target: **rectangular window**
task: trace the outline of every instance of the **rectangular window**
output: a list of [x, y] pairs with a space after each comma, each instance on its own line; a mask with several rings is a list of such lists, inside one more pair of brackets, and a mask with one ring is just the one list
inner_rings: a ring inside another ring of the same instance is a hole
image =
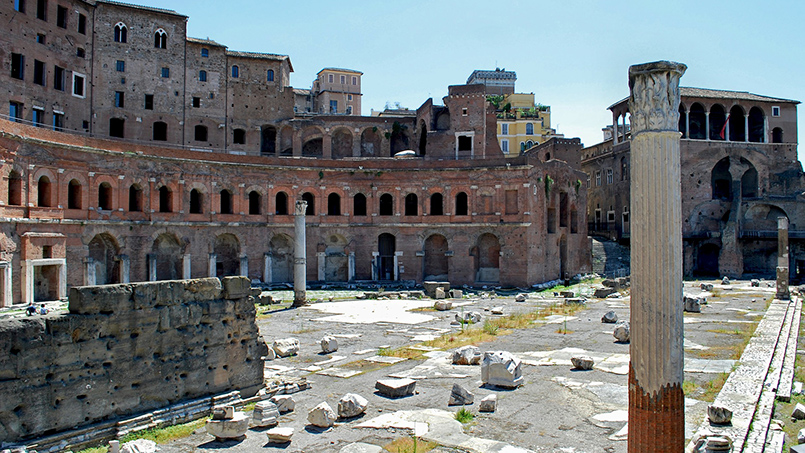
[[209, 50], [206, 48], [202, 48], [201, 51], [201, 57], [205, 58], [209, 57]]
[[502, 140], [501, 143], [501, 149], [504, 154], [508, 154], [509, 152], [509, 141], [507, 140]]
[[9, 116], [12, 121], [18, 122], [22, 119], [23, 115], [23, 105], [24, 104], [12, 101], [11, 100], [9, 110]]
[[586, 184], [586, 188], [588, 188], [588, 190], [591, 186], [591, 178], [590, 174], [587, 174]]
[[67, 22], [68, 8], [58, 5], [57, 8], [57, 26], [61, 28], [67, 28]]
[[458, 151], [471, 151], [472, 149], [472, 137], [470, 136], [458, 136]]
[[209, 94], [209, 99], [214, 99], [214, 94], [215, 93], [211, 92]]
[[14, 9], [19, 12], [24, 13], [25, 13], [25, 0], [14, 0]]
[[195, 108], [199, 108], [200, 106], [200, 98], [198, 97], [193, 97], [192, 100], [192, 106]]
[[353, 112], [352, 106], [347, 106], [346, 111], [345, 113], [349, 115], [351, 115]]
[[613, 184], [613, 170], [611, 169], [607, 169], [607, 170], [606, 176], [607, 184]]
[[54, 66], [54, 89], [60, 91], [64, 91], [65, 87], [65, 69], [58, 66]]
[[46, 35], [42, 34], [37, 34], [36, 38], [36, 42], [40, 44], [46, 44]]
[[505, 190], [505, 213], [508, 215], [516, 214], [519, 212], [518, 205], [518, 194], [517, 190]]
[[161, 68], [161, 77], [164, 78], [169, 78], [170, 76], [170, 71], [168, 67], [165, 67]]
[[76, 56], [80, 58], [84, 58], [85, 56], [85, 51], [84, 49], [79, 47], [76, 52]]
[[780, 107], [778, 106], [772, 106], [772, 116], [775, 117], [779, 117], [780, 115]]
[[338, 109], [338, 104], [337, 100], [330, 100], [330, 112], [333, 113], [337, 113]]
[[73, 72], [73, 96], [84, 98], [85, 96], [85, 75]]
[[611, 223], [614, 222], [615, 222], [615, 211], [608, 211], [607, 214], [607, 222]]
[[468, 109], [466, 108], [462, 108], [462, 116], [467, 116], [468, 114]]
[[352, 85], [355, 86], [357, 85], [357, 78], [358, 77], [354, 76], [352, 78]]
[[86, 16], [84, 15], [79, 13], [78, 16], [78, 22], [77, 29], [78, 33], [82, 34], [86, 34]]
[[39, 19], [47, 21], [47, 0], [37, 0], [37, 13], [36, 17]]
[[125, 72], [125, 61], [121, 60], [117, 60], [116, 63], [116, 70], [119, 72]]
[[153, 110], [153, 103], [154, 95], [152, 94], [145, 94], [145, 98], [144, 109], [149, 110]]
[[124, 108], [124, 92], [118, 91], [116, 91], [114, 100], [115, 106], [116, 107], [120, 108]]
[[45, 63], [36, 59], [34, 62], [34, 83], [42, 86], [46, 85], [45, 68]]
[[58, 131], [62, 131], [64, 128], [64, 114], [59, 112], [54, 111], [53, 116], [53, 130]]
[[328, 77], [328, 81], [329, 83], [333, 83], [334, 81], [334, 76], [333, 74], [329, 74]]
[[596, 180], [595, 185], [597, 186], [601, 186], [601, 172], [602, 171], [598, 170], [595, 175]]
[[44, 122], [44, 112], [43, 110], [38, 108], [34, 108], [32, 111], [32, 121], [34, 125], [38, 127], [42, 127]]
[[501, 135], [509, 135], [509, 125], [505, 123], [503, 124], [501, 124]]
[[340, 83], [342, 84], [346, 84], [346, 77], [345, 75], [341, 75], [340, 78]]
[[348, 101], [352, 101], [353, 99], [353, 98], [352, 94], [348, 94]]
[[11, 77], [22, 80], [24, 77], [24, 56], [16, 53], [12, 53], [11, 64]]

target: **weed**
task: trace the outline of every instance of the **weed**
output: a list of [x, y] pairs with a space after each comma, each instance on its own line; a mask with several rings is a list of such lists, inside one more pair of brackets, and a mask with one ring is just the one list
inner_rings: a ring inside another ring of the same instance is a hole
[[78, 451], [78, 453], [107, 453], [108, 451], [108, 447], [106, 446], [99, 446], [97, 447], [93, 447], [85, 449]]
[[721, 373], [714, 379], [708, 381], [703, 393], [699, 397], [699, 399], [705, 401], [709, 402], [713, 402], [725, 383], [730, 373]]
[[383, 348], [379, 349], [377, 355], [380, 356], [396, 357], [408, 359], [419, 359], [423, 358], [424, 352], [406, 347], [396, 348], [398, 349], [387, 348]]
[[699, 389], [699, 386], [694, 382], [685, 380], [682, 385], [682, 387], [684, 395], [689, 396], [691, 395]]
[[497, 335], [499, 329], [500, 328], [488, 320], [484, 322], [483, 327], [483, 331], [488, 334], [493, 336]]
[[393, 453], [426, 453], [438, 446], [438, 443], [431, 441], [424, 441], [413, 436], [411, 437], [407, 437], [399, 438], [384, 446], [384, 450]]
[[140, 431], [126, 435], [120, 441], [121, 445], [127, 442], [138, 439], [145, 439], [152, 440], [158, 444], [162, 444], [191, 435], [196, 430], [204, 426], [209, 417], [205, 417], [188, 423], [161, 428], [157, 428]]
[[475, 415], [470, 411], [463, 407], [457, 411], [454, 417], [456, 420], [463, 424], [469, 423], [474, 419]]

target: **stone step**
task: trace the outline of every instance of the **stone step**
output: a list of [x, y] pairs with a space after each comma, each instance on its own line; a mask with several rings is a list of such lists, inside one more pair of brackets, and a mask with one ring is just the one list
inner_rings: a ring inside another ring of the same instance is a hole
[[795, 309], [794, 316], [786, 349], [786, 353], [777, 393], [777, 399], [780, 401], [789, 402], [791, 395], [793, 382], [798, 339], [800, 328], [802, 305], [801, 299], [797, 298], [795, 304]]

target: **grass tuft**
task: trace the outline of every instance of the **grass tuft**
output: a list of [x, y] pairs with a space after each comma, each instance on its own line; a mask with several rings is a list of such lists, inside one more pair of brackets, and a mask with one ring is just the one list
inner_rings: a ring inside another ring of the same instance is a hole
[[431, 441], [422, 440], [412, 436], [413, 437], [405, 437], [399, 438], [384, 446], [384, 450], [393, 453], [426, 453], [438, 446], [438, 443]]
[[469, 423], [474, 420], [475, 415], [469, 410], [463, 407], [457, 411], [454, 417], [456, 420], [463, 424]]

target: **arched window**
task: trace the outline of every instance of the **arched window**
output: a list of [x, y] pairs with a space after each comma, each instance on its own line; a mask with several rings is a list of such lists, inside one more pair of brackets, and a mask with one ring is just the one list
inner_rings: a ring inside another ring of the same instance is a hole
[[749, 112], [748, 121], [748, 141], [753, 142], [765, 142], [764, 113], [759, 107], [752, 107]]
[[454, 214], [462, 216], [464, 215], [468, 215], [468, 197], [465, 192], [461, 192], [456, 195], [455, 206], [455, 210]]
[[443, 204], [443, 197], [441, 193], [434, 193], [430, 198], [430, 215], [444, 215]]
[[129, 211], [136, 212], [141, 212], [143, 209], [142, 198], [143, 200], [143, 191], [141, 187], [137, 184], [131, 184], [129, 191]]
[[679, 132], [682, 134], [682, 138], [689, 138], [687, 134], [687, 113], [684, 105], [680, 103], [678, 111], [679, 111], [679, 115], [678, 128]]
[[526, 149], [529, 149], [534, 146], [534, 142], [530, 140], [529, 139], [526, 143]]
[[384, 216], [389, 216], [393, 215], [393, 198], [391, 194], [386, 193], [381, 195], [379, 201], [379, 215]]
[[730, 108], [729, 123], [729, 141], [746, 141], [745, 118], [744, 109], [737, 105]]
[[225, 189], [220, 191], [220, 214], [233, 214], [233, 195], [229, 190]]
[[164, 30], [160, 28], [155, 32], [154, 39], [154, 48], [166, 49], [167, 45], [167, 34]]
[[273, 82], [274, 80], [274, 72], [272, 69], [268, 69], [270, 70], [267, 70], [267, 82]]
[[22, 180], [20, 174], [16, 171], [10, 171], [8, 178], [8, 204], [17, 206], [22, 205]]
[[261, 214], [262, 197], [260, 193], [256, 191], [249, 191], [249, 215], [257, 215]]
[[189, 212], [192, 214], [199, 214], [203, 213], [203, 193], [196, 189], [192, 189], [190, 193], [190, 205]]
[[127, 41], [127, 27], [124, 23], [118, 22], [114, 28], [114, 42], [124, 43], [128, 42]]
[[336, 216], [341, 215], [340, 205], [341, 201], [341, 197], [336, 193], [332, 193], [328, 195], [328, 216]]
[[727, 117], [726, 112], [723, 106], [716, 104], [711, 107], [709, 117], [710, 132], [709, 132], [710, 140], [726, 140], [726, 123]]
[[527, 123], [526, 126], [526, 135], [533, 135], [534, 133], [534, 128], [532, 123]]
[[235, 129], [233, 132], [233, 143], [236, 144], [245, 144], [245, 130], [243, 129]]
[[167, 124], [164, 122], [158, 121], [153, 123], [152, 139], [155, 141], [167, 141]]
[[525, 142], [521, 142], [520, 144], [520, 148], [521, 152], [525, 151], [526, 147], [526, 146]]
[[730, 163], [729, 158], [723, 158], [715, 165], [712, 171], [711, 178], [712, 198], [730, 201], [732, 200], [732, 178], [729, 171]]
[[283, 192], [278, 192], [275, 197], [275, 215], [288, 215], [288, 205], [287, 201], [288, 199], [287, 195]]
[[172, 212], [172, 192], [167, 186], [163, 186], [159, 188], [159, 212]]
[[239, 68], [237, 65], [233, 65], [231, 70], [232, 78], [238, 78], [239, 76]]
[[707, 130], [705, 109], [700, 103], [694, 103], [690, 108], [688, 116], [689, 129], [688, 134], [688, 138], [693, 139], [706, 139], [708, 131]]
[[366, 196], [358, 192], [353, 198], [353, 216], [367, 216], [367, 207]]
[[307, 205], [305, 215], [315, 215], [315, 197], [311, 192], [306, 192], [301, 196], [302, 200], [307, 202]]
[[772, 131], [772, 143], [783, 143], [783, 132], [782, 128], [779, 127], [775, 127]]
[[410, 193], [405, 198], [405, 205], [404, 214], [407, 216], [418, 216], [418, 198], [416, 194]]
[[195, 141], [200, 141], [204, 142], [208, 141], [208, 130], [206, 126], [200, 125], [196, 125], [194, 131], [194, 137]]
[[102, 210], [112, 210], [112, 202], [113, 198], [111, 185], [107, 181], [100, 184], [98, 191], [98, 207]]
[[200, 70], [199, 73], [199, 81], [204, 82], [208, 81], [207, 80], [207, 72], [204, 70]]
[[48, 177], [43, 175], [39, 178], [37, 186], [38, 191], [37, 194], [37, 206], [42, 207], [51, 207], [51, 184]]
[[82, 209], [82, 187], [80, 182], [76, 179], [72, 179], [68, 185], [68, 209]]

